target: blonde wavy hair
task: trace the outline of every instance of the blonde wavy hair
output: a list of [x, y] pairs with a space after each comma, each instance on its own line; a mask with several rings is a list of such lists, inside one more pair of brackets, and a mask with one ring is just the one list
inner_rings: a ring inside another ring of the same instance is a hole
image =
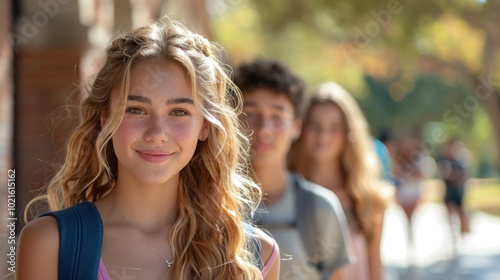
[[[131, 69], [141, 61], [152, 59], [166, 59], [178, 62], [184, 67], [192, 89], [195, 104], [210, 124], [207, 141], [199, 142], [192, 160], [180, 173], [178, 198], [179, 216], [169, 236], [169, 240], [175, 261], [170, 272], [173, 279], [262, 279], [261, 272], [255, 265], [256, 261], [250, 249], [253, 244], [245, 233], [242, 223], [255, 209], [261, 196], [260, 189], [250, 178], [248, 170], [249, 143], [244, 134], [237, 117], [242, 108], [241, 93], [231, 81], [229, 68], [219, 60], [222, 49], [201, 36], [190, 31], [182, 24], [166, 16], [148, 25], [134, 30], [128, 34], [114, 39], [106, 51], [106, 60], [81, 102], [80, 122], [69, 139], [64, 163], [48, 185], [47, 200], [51, 211], [63, 209], [85, 201], [93, 202], [110, 194], [117, 180], [117, 160], [110, 140], [121, 122], [130, 85]], [[112, 89], [121, 86], [116, 109], [110, 110]], [[102, 115], [106, 121], [101, 125]]]
[[[343, 116], [346, 130], [346, 144], [340, 156], [340, 164], [345, 183], [344, 187], [354, 204], [355, 216], [365, 236], [370, 237], [374, 228], [374, 224], [380, 221], [387, 202], [388, 196], [383, 190], [384, 186], [380, 179], [378, 160], [369, 131], [368, 125], [356, 101], [349, 92], [334, 82], [327, 82], [320, 85], [310, 93], [308, 104], [304, 112], [304, 129], [308, 124], [307, 119], [310, 111], [318, 104], [329, 104], [338, 107]], [[309, 157], [303, 150], [301, 136], [293, 143], [288, 160], [290, 169], [300, 173], [307, 179], [308, 175]]]

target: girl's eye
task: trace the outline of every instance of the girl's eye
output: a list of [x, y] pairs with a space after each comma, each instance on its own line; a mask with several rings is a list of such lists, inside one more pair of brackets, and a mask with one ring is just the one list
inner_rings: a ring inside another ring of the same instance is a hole
[[185, 111], [187, 110], [175, 109], [177, 110], [173, 110], [171, 114], [175, 116], [185, 116], [189, 115], [189, 112]]
[[126, 109], [126, 113], [135, 114], [145, 114], [144, 110], [141, 109], [136, 107], [130, 107]]

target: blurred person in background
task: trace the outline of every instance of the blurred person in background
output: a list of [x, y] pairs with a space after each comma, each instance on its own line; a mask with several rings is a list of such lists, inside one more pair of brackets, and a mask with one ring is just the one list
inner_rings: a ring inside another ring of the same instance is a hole
[[465, 184], [468, 177], [467, 170], [470, 159], [470, 152], [461, 140], [454, 138], [449, 140], [445, 143], [442, 156], [438, 160], [438, 175], [443, 180], [445, 188], [443, 199], [448, 211], [450, 223], [453, 230], [453, 220], [456, 214], [458, 215], [460, 226], [460, 233], [463, 234], [469, 232], [469, 221], [463, 206], [463, 200], [465, 192]]
[[422, 199], [422, 191], [425, 177], [424, 166], [426, 157], [420, 149], [418, 139], [412, 133], [405, 133], [396, 139], [396, 145], [395, 175], [396, 195], [396, 200], [403, 210], [408, 220], [408, 238], [411, 244], [413, 242], [413, 226], [412, 219], [414, 214]]
[[259, 214], [255, 216], [255, 223], [269, 231], [279, 244], [282, 256], [280, 279], [329, 279], [333, 272], [351, 261], [352, 253], [345, 216], [338, 198], [334, 193], [321, 186], [311, 183], [299, 175], [287, 169], [287, 154], [293, 140], [299, 136], [301, 129], [300, 109], [305, 89], [303, 81], [289, 70], [285, 64], [275, 60], [259, 58], [243, 64], [235, 69], [235, 83], [241, 89], [244, 99], [243, 111], [240, 118], [247, 128], [251, 143], [251, 164], [255, 179], [261, 186], [263, 193]]
[[302, 174], [306, 179], [323, 186], [334, 192], [339, 198], [348, 221], [349, 231], [353, 245], [356, 261], [352, 264], [344, 267], [335, 273], [331, 279], [365, 280], [369, 279], [374, 280], [383, 279], [383, 270], [380, 252], [381, 238], [384, 221], [384, 215], [392, 187], [381, 178], [380, 171], [380, 162], [375, 150], [373, 139], [369, 132], [368, 125], [356, 101], [350, 93], [336, 83], [328, 82], [322, 84], [312, 92], [305, 113], [302, 133], [299, 139], [293, 144], [289, 159], [290, 168]]
[[392, 185], [394, 184], [394, 179], [392, 161], [391, 155], [389, 150], [387, 146], [380, 140], [374, 137], [373, 142], [377, 156], [378, 157], [381, 169], [380, 175], [382, 179]]

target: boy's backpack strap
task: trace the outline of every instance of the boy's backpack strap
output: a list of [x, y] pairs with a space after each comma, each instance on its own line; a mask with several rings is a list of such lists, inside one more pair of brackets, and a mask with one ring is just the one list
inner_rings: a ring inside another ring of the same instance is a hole
[[59, 231], [59, 248], [58, 271], [58, 279], [87, 279], [96, 279], [100, 260], [103, 235], [103, 228], [101, 219], [98, 211], [92, 202], [83, 202], [72, 207], [62, 210], [45, 214], [41, 216], [54, 216], [57, 220]]
[[245, 233], [251, 242], [249, 246], [251, 246], [249, 248], [253, 254], [255, 259], [256, 263], [255, 265], [262, 271], [264, 268], [264, 266], [261, 259], [261, 246], [260, 242], [257, 238], [254, 233], [254, 227], [246, 223], [243, 223], [243, 228], [244, 226]]

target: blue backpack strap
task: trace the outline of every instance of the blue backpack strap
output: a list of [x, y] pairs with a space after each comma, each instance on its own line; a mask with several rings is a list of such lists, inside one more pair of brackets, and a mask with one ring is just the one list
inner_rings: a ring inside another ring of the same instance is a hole
[[72, 207], [62, 210], [45, 214], [41, 216], [54, 216], [57, 220], [59, 231], [59, 248], [58, 271], [58, 279], [87, 280], [97, 278], [99, 264], [100, 260], [103, 235], [103, 228], [101, 219], [98, 211], [94, 204], [90, 202], [83, 202]]
[[251, 250], [254, 256], [256, 262], [255, 265], [262, 271], [264, 268], [264, 266], [261, 259], [261, 246], [260, 242], [254, 234], [254, 227], [250, 225], [247, 223], [243, 223], [243, 228], [244, 226], [245, 233], [251, 242], [249, 250], [250, 249]]

